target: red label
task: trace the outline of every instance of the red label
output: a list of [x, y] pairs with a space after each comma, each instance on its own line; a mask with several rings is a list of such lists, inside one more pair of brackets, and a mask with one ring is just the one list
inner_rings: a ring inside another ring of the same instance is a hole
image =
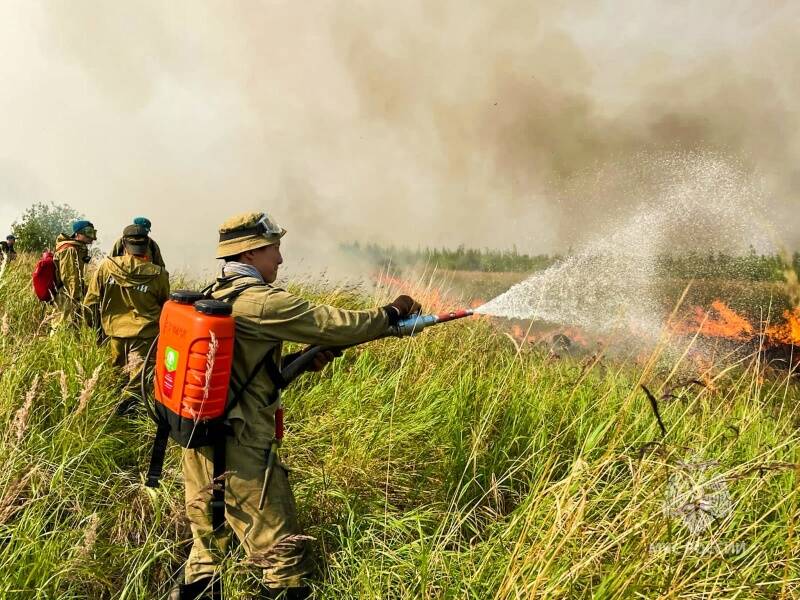
[[173, 392], [175, 381], [175, 371], [170, 371], [165, 374], [162, 388], [163, 392], [166, 397], [171, 398]]

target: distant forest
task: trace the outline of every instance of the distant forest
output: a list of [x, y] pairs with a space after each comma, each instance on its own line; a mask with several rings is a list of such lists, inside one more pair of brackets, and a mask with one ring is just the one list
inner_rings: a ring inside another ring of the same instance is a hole
[[[408, 248], [355, 242], [340, 246], [345, 253], [367, 260], [379, 268], [425, 266], [458, 271], [505, 272], [535, 272], [545, 269], [563, 259], [564, 255], [532, 255], [519, 252], [515, 247], [510, 250], [477, 249], [460, 246], [454, 249], [440, 248]], [[662, 255], [657, 258], [657, 267], [662, 276], [682, 279], [724, 279], [758, 281], [783, 281], [786, 263], [780, 255], [763, 255], [752, 250], [743, 255], [691, 252], [678, 255]], [[795, 252], [792, 258], [792, 267], [800, 274], [800, 253]]]

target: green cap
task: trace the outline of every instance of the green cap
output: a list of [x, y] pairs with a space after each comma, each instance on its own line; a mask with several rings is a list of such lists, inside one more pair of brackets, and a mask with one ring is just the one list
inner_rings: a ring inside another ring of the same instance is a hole
[[234, 216], [224, 222], [219, 229], [219, 240], [216, 258], [221, 259], [239, 255], [244, 252], [277, 243], [287, 231], [281, 227], [267, 214], [263, 212], [249, 212]]

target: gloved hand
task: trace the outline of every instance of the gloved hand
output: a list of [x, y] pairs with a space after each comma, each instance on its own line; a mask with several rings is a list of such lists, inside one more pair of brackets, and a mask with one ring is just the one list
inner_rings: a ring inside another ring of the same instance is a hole
[[[337, 349], [331, 349], [329, 350], [321, 351], [316, 354], [308, 368], [308, 371], [319, 372], [328, 364], [338, 357], [342, 356], [342, 351]], [[306, 351], [310, 348], [309, 346]]]
[[391, 325], [395, 325], [398, 321], [418, 312], [421, 310], [421, 305], [408, 295], [400, 295], [391, 303], [384, 307], [389, 319]]

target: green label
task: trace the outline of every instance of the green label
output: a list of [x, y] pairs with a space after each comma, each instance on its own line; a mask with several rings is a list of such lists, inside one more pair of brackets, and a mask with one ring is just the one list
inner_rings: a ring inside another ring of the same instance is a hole
[[179, 360], [179, 352], [172, 348], [168, 346], [166, 349], [164, 362], [167, 371], [175, 371], [177, 368]]

